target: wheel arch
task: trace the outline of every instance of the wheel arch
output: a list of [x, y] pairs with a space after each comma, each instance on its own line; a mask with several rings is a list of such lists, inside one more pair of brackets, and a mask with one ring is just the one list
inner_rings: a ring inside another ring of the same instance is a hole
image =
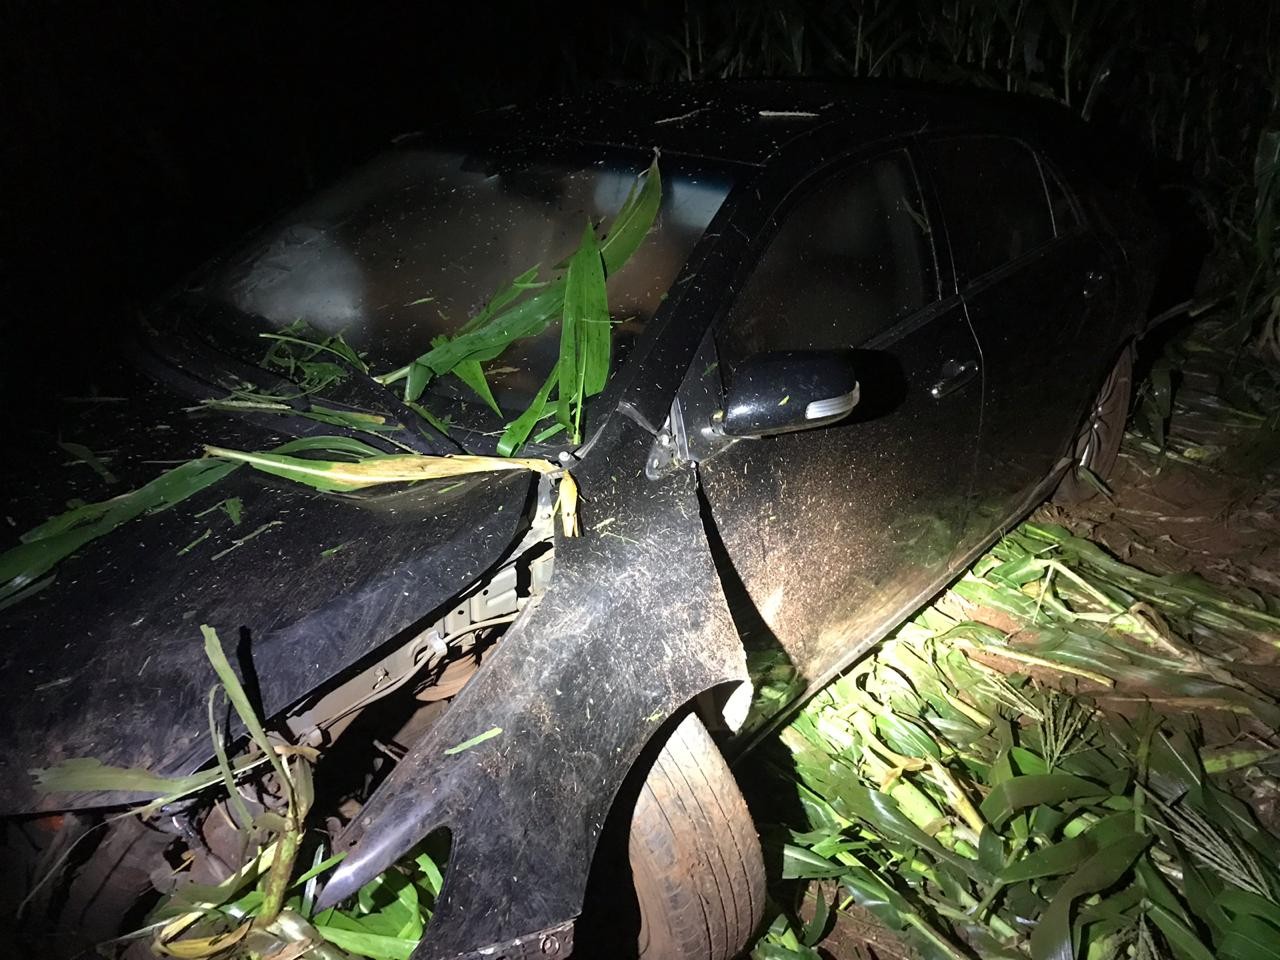
[[[748, 680], [745, 652], [729, 613], [701, 523], [694, 478], [687, 470], [655, 482], [642, 479], [650, 438], [638, 435], [622, 462], [608, 462], [609, 476], [634, 476], [639, 492], [618, 484], [614, 497], [597, 496], [591, 506], [612, 519], [610, 533], [557, 541], [555, 574], [542, 601], [524, 612], [438, 724], [414, 745], [371, 799], [340, 843], [349, 853], [322, 894], [322, 906], [343, 899], [386, 868], [433, 828], [450, 828], [454, 845], [437, 913], [414, 960], [471, 957], [542, 934], [571, 937], [572, 922], [581, 910], [592, 857], [607, 814], [632, 767], [660, 729], [688, 705]], [[586, 490], [611, 490], [609, 482], [584, 475], [578, 479]]]

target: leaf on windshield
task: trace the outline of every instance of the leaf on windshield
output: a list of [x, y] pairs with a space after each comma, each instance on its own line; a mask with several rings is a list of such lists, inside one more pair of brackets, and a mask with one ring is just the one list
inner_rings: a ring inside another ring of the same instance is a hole
[[485, 306], [451, 337], [434, 337], [431, 348], [406, 366], [374, 378], [386, 386], [404, 380], [403, 398], [410, 403], [417, 401], [433, 379], [449, 374], [457, 376], [495, 412], [500, 412], [481, 365], [498, 357], [514, 342], [540, 334], [558, 319], [562, 322], [560, 351], [555, 369], [529, 407], [506, 427], [498, 446], [499, 454], [510, 457], [526, 442], [535, 425], [546, 415], [550, 396], [555, 392], [554, 412], [561, 429], [567, 429], [579, 443], [582, 400], [602, 392], [610, 372], [611, 337], [605, 280], [625, 264], [652, 227], [661, 202], [661, 179], [656, 158], [632, 187], [602, 242], [589, 224], [575, 252], [559, 265], [565, 271], [552, 279], [538, 280], [538, 266], [530, 267], [493, 295]]

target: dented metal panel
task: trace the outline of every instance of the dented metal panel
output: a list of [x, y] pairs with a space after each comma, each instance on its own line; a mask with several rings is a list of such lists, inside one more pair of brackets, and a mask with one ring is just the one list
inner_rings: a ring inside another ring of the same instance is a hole
[[[576, 475], [585, 494], [585, 537], [556, 542], [556, 572], [545, 597], [514, 624], [442, 720], [404, 758], [362, 812], [349, 838], [352, 850], [324, 891], [324, 902], [336, 903], [393, 862], [403, 851], [439, 825], [450, 828], [453, 838], [449, 871], [434, 921], [415, 956], [419, 960], [449, 957], [480, 944], [496, 944], [570, 920], [580, 911], [594, 848], [615, 794], [640, 751], [666, 718], [706, 688], [747, 678], [744, 653], [723, 599], [702, 525], [692, 471], [684, 470], [652, 483], [642, 473], [651, 436], [622, 418]], [[494, 728], [502, 733], [465, 751], [448, 750]]]

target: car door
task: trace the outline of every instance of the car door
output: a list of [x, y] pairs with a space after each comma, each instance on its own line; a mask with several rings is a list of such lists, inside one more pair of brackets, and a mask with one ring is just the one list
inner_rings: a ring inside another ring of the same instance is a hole
[[1112, 275], [1100, 244], [1084, 225], [1077, 208], [1055, 175], [1046, 172], [1037, 154], [1017, 139], [993, 136], [962, 136], [930, 141], [922, 146], [942, 211], [959, 290], [982, 351], [985, 383], [984, 415], [971, 536], [980, 540], [1044, 491], [1043, 484], [1066, 453], [1088, 400], [1094, 395], [1114, 348]]
[[958, 297], [941, 289], [929, 218], [907, 151], [896, 150], [842, 167], [797, 190], [772, 219], [774, 231], [716, 331], [722, 375], [732, 390], [734, 368], [749, 356], [785, 350], [850, 350], [860, 384], [860, 402], [849, 417], [827, 427], [734, 443], [699, 465], [700, 478], [716, 532], [757, 613], [806, 682], [815, 683], [883, 633], [947, 575], [955, 560], [976, 458], [980, 405], [977, 349]]

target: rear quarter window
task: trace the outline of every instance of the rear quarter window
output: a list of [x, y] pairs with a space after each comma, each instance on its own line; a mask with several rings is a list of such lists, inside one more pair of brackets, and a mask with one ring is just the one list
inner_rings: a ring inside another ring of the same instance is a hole
[[1054, 222], [1037, 156], [1019, 141], [1000, 137], [976, 136], [951, 138], [927, 143], [924, 149], [945, 217], [958, 281], [963, 285], [1027, 254], [1055, 238]]

